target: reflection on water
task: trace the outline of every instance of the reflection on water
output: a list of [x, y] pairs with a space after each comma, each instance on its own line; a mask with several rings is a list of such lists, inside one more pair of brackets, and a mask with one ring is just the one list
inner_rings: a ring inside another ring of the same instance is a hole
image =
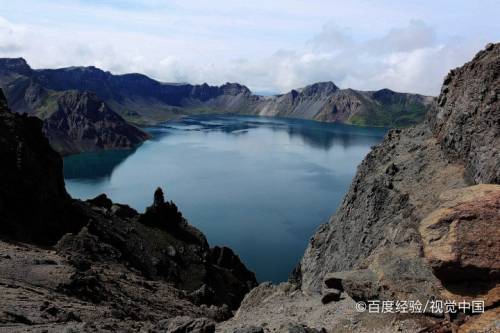
[[115, 168], [125, 161], [127, 157], [133, 154], [136, 149], [129, 149], [127, 150], [116, 150], [101, 152], [92, 152], [69, 156], [64, 159], [64, 178], [69, 179], [81, 178], [84, 179], [94, 179], [109, 178]]
[[[217, 116], [210, 115], [208, 116], [200, 116], [183, 119], [181, 124], [177, 123], [166, 123], [164, 127], [170, 129], [179, 129], [185, 131], [219, 131], [236, 135], [247, 134], [249, 130], [257, 128], [266, 128], [276, 131], [286, 131], [290, 137], [296, 137], [302, 140], [306, 144], [315, 148], [321, 148], [327, 150], [334, 145], [340, 145], [344, 147], [357, 144], [368, 144], [373, 143], [373, 137], [380, 137], [380, 133], [384, 133], [386, 129], [378, 129], [363, 127], [359, 127], [341, 124], [333, 124], [296, 119], [286, 119], [262, 117], [258, 118], [241, 116], [237, 117]], [[156, 129], [152, 129], [153, 132], [160, 133], [166, 132]]]
[[154, 138], [134, 150], [79, 154], [65, 158], [65, 177], [68, 190], [74, 197], [89, 198], [101, 193], [107, 193], [114, 201], [126, 203], [142, 211], [151, 202], [154, 189], [162, 185], [168, 199], [175, 201], [189, 221], [203, 231], [211, 244], [231, 246], [249, 267], [256, 272], [259, 280], [283, 281], [299, 259], [316, 227], [325, 221], [333, 213], [347, 189], [359, 162], [372, 146], [380, 141], [385, 129], [364, 128], [299, 120], [288, 120], [272, 118], [224, 116], [200, 116], [187, 118], [147, 129]]

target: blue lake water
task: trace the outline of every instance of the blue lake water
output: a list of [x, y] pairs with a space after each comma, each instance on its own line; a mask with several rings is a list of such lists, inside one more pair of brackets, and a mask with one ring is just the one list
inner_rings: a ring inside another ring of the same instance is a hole
[[151, 204], [154, 190], [159, 186], [163, 188], [167, 199], [174, 201], [191, 224], [199, 228], [207, 237], [210, 244], [229, 246], [237, 252], [247, 266], [256, 273], [259, 281], [284, 281], [299, 260], [316, 228], [334, 213], [346, 192], [358, 165], [373, 145], [381, 141], [386, 130], [378, 128], [365, 128], [300, 120], [254, 117], [226, 116], [196, 116], [147, 129], [154, 137], [134, 150], [87, 153], [69, 156], [64, 159], [64, 170], [67, 189], [73, 197], [87, 199], [104, 192], [115, 202], [126, 203], [140, 211]]

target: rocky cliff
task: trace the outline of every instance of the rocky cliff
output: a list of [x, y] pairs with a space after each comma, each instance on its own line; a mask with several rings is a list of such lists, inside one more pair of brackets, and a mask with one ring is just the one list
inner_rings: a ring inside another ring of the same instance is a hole
[[94, 67], [73, 67], [58, 69], [31, 70], [24, 59], [0, 59], [0, 86], [6, 90], [8, 99], [13, 110], [43, 114], [50, 103], [50, 93], [68, 90], [89, 91], [94, 93], [127, 120], [142, 124], [151, 124], [185, 115], [204, 113], [226, 113], [301, 118], [329, 122], [339, 122], [367, 126], [403, 127], [420, 122], [435, 99], [415, 94], [397, 93], [386, 89], [370, 92], [358, 91], [350, 89], [340, 89], [331, 82], [320, 82], [280, 95], [268, 97], [254, 95], [248, 88], [236, 83], [229, 83], [219, 86], [162, 83], [140, 74], [114, 75]]
[[[436, 108], [429, 113], [427, 122], [414, 128], [390, 131], [383, 142], [370, 152], [362, 163], [340, 208], [327, 224], [321, 226], [312, 239], [300, 264], [298, 277], [304, 290], [319, 291], [326, 277], [333, 285], [336, 281], [356, 299], [428, 299], [434, 295], [464, 297], [474, 297], [485, 300], [488, 305], [498, 304], [500, 250], [496, 245], [500, 240], [500, 194], [498, 185], [473, 185], [485, 183], [499, 184], [500, 163], [500, 105], [498, 98], [500, 91], [500, 44], [491, 44], [478, 54], [472, 61], [453, 71], [446, 77]], [[466, 286], [471, 284], [476, 284], [474, 290]]]
[[[347, 194], [337, 211], [326, 224], [320, 226], [312, 238], [299, 265], [292, 275], [290, 283], [278, 286], [262, 285], [252, 291], [245, 299], [235, 318], [220, 326], [220, 332], [236, 327], [256, 324], [270, 330], [279, 330], [292, 324], [305, 324], [317, 329], [335, 332], [493, 332], [498, 330], [500, 295], [500, 189], [499, 181], [500, 155], [500, 44], [489, 44], [468, 63], [452, 71], [445, 79], [437, 104], [428, 114], [425, 123], [406, 129], [389, 131], [382, 143], [373, 148], [361, 164]], [[438, 313], [426, 310], [413, 315], [389, 313], [372, 314], [355, 311], [354, 301], [418, 301], [423, 304], [435, 300], [454, 302], [484, 301], [485, 313]], [[392, 98], [385, 92], [381, 98]]]
[[55, 242], [62, 233], [78, 230], [79, 222], [71, 219], [63, 220], [68, 213], [70, 199], [65, 189], [62, 171], [62, 160], [57, 153], [51, 149], [46, 138], [42, 135], [42, 121], [36, 118], [9, 113], [5, 98], [0, 91], [0, 153], [2, 157], [2, 163], [0, 163], [0, 174], [2, 178], [2, 185], [0, 189], [0, 231], [3, 235], [7, 234], [22, 240]]
[[66, 154], [103, 149], [116, 149], [133, 148], [148, 138], [148, 134], [128, 123], [94, 95], [88, 92], [66, 91], [56, 98], [56, 110], [44, 119], [43, 131], [53, 148], [62, 154]]
[[256, 283], [254, 274], [247, 269], [230, 249], [222, 247], [210, 248], [202, 233], [188, 224], [173, 202], [166, 201], [161, 188], [155, 192], [153, 203], [142, 215], [126, 205], [115, 204], [104, 195], [85, 202], [70, 198], [64, 187], [61, 158], [51, 147], [42, 133], [42, 122], [34, 117], [10, 113], [4, 96], [0, 93], [0, 152], [2, 156], [0, 171], [2, 182], [0, 189], [0, 290], [2, 297], [0, 304], [0, 331], [126, 331], [213, 332], [214, 322], [226, 319], [232, 315], [231, 310], [237, 308], [243, 297]]
[[105, 149], [120, 149], [134, 147], [148, 138], [148, 134], [128, 123], [95, 95], [85, 90], [68, 90], [56, 91], [51, 89], [42, 78], [22, 59], [0, 59], [0, 85], [5, 89], [10, 108], [18, 113], [26, 113], [36, 116], [44, 121], [44, 132], [47, 136], [51, 144], [59, 153], [66, 154]]

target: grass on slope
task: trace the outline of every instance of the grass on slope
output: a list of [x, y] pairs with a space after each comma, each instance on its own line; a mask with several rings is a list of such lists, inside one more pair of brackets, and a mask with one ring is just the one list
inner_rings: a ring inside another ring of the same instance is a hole
[[372, 110], [367, 111], [351, 116], [348, 122], [353, 125], [362, 126], [389, 127], [407, 127], [419, 123], [423, 120], [428, 108], [428, 107], [421, 104], [414, 103], [410, 103], [406, 105], [404, 104], [382, 105], [374, 104]]

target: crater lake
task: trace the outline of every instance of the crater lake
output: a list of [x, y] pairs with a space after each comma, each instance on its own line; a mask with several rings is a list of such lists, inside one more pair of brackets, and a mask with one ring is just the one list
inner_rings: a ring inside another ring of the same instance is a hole
[[131, 150], [91, 152], [64, 157], [64, 173], [67, 190], [75, 198], [88, 199], [105, 192], [114, 202], [127, 204], [140, 211], [152, 203], [154, 190], [159, 186], [163, 188], [167, 200], [173, 200], [186, 219], [205, 234], [211, 246], [220, 245], [231, 247], [249, 268], [255, 272], [259, 281], [283, 282], [298, 262], [316, 228], [333, 214], [347, 191], [357, 166], [373, 146], [381, 141], [387, 129], [359, 127], [302, 120], [274, 118], [235, 116], [217, 116], [212, 115], [185, 118], [145, 129], [152, 135], [152, 139]]

